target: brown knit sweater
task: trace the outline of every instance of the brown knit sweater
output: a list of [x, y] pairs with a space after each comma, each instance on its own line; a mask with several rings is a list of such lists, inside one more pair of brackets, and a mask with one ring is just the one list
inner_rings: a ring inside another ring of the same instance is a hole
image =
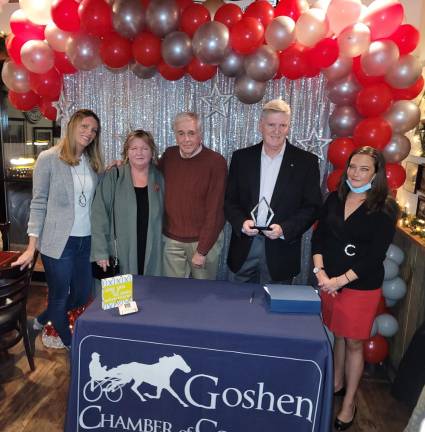
[[186, 159], [181, 157], [178, 146], [174, 146], [166, 149], [159, 163], [159, 167], [163, 174], [165, 182], [165, 218], [163, 232], [168, 237], [181, 242], [190, 242], [199, 241], [197, 249], [199, 253], [206, 255], [217, 239], [224, 225], [224, 215], [223, 210], [224, 196], [227, 173], [227, 165], [225, 159], [218, 153], [204, 147], [201, 152], [192, 158]]

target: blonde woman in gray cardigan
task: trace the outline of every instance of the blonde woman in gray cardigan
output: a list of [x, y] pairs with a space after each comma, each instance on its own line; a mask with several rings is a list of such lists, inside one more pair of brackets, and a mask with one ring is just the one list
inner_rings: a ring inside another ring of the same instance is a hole
[[163, 198], [164, 188], [162, 175], [155, 166], [157, 151], [152, 135], [148, 132], [141, 130], [135, 130], [128, 135], [124, 144], [123, 153], [124, 164], [118, 168], [114, 168], [107, 173], [97, 188], [92, 208], [92, 242], [91, 261], [95, 261], [104, 271], [110, 264], [108, 258], [114, 254], [114, 218], [117, 243], [117, 252], [121, 274], [162, 275], [162, 236]]
[[56, 347], [62, 347], [61, 341], [68, 348], [72, 342], [67, 312], [87, 303], [92, 287], [92, 279], [90, 259], [91, 232], [90, 219], [90, 211], [92, 199], [98, 180], [98, 174], [104, 170], [99, 143], [100, 123], [96, 114], [89, 110], [81, 109], [72, 115], [66, 129], [66, 134], [59, 144], [41, 153], [37, 160], [33, 177], [33, 195], [30, 208], [30, 216], [28, 226], [29, 243], [26, 250], [13, 265], [18, 265], [22, 268], [31, 265], [36, 247], [40, 251], [48, 287], [48, 305], [46, 310], [34, 320], [33, 326], [35, 330], [40, 330], [48, 321], [52, 322], [61, 339]]

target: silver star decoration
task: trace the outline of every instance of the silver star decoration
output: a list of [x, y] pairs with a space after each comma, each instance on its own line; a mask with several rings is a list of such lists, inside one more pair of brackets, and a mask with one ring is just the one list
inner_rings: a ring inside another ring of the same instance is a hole
[[227, 115], [227, 105], [233, 95], [229, 94], [222, 94], [219, 89], [216, 83], [215, 83], [212, 91], [210, 95], [200, 97], [201, 100], [210, 107], [210, 111], [208, 113], [205, 117], [209, 117], [216, 113], [220, 114], [221, 116], [226, 117]]
[[128, 121], [126, 126], [125, 129], [123, 129], [121, 133], [117, 133], [112, 136], [115, 138], [117, 138], [119, 144], [123, 145], [129, 133], [134, 130], [134, 128], [130, 122]]
[[60, 124], [65, 126], [68, 122], [72, 114], [75, 109], [75, 103], [67, 100], [63, 91], [62, 91], [60, 95], [59, 99], [57, 102], [53, 102], [51, 105], [57, 109], [57, 117], [56, 121]]
[[298, 146], [303, 149], [314, 154], [321, 160], [325, 159], [324, 153], [324, 149], [333, 139], [320, 138], [315, 127], [311, 132], [308, 138], [304, 139], [296, 139]]

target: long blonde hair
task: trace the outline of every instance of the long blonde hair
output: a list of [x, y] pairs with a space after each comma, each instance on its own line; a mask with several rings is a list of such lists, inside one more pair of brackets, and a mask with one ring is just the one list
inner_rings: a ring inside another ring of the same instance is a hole
[[98, 126], [98, 130], [95, 137], [85, 150], [90, 162], [91, 166], [96, 173], [102, 172], [104, 169], [104, 165], [102, 155], [100, 149], [100, 121], [97, 115], [93, 111], [86, 109], [80, 109], [72, 115], [66, 127], [66, 131], [65, 135], [59, 144], [59, 155], [60, 159], [72, 166], [79, 165], [79, 160], [76, 155], [75, 132], [77, 127], [85, 117], [93, 117], [97, 122]]

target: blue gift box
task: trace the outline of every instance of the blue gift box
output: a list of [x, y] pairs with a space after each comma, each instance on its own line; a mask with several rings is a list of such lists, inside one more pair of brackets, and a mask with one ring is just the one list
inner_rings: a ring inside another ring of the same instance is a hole
[[264, 287], [270, 306], [270, 311], [274, 312], [287, 313], [312, 314], [320, 314], [321, 310], [321, 301], [319, 296], [312, 286], [294, 285], [269, 284]]

